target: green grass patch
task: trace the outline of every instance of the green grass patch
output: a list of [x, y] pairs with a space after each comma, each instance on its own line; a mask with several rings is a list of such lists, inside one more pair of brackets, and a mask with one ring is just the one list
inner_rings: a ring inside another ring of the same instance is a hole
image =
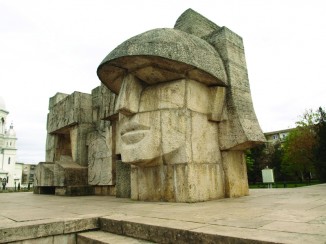
[[2, 190], [2, 187], [0, 190], [0, 193], [9, 193], [24, 192], [33, 192], [33, 188], [29, 188], [31, 189], [29, 191], [26, 187], [26, 190], [25, 188], [18, 190], [15, 191], [14, 189], [8, 189]]
[[[286, 182], [275, 182], [273, 185], [272, 183], [273, 188], [291, 188], [302, 187], [312, 185], [320, 184], [322, 182], [320, 182], [316, 180], [312, 180], [314, 181], [306, 182], [292, 182], [294, 181]], [[251, 189], [268, 188], [268, 184], [260, 182], [259, 183], [253, 184], [249, 184], [249, 188]]]

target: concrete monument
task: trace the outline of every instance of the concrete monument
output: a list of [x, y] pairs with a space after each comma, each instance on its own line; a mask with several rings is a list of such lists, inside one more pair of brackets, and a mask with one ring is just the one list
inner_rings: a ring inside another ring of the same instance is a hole
[[[47, 163], [40, 164], [36, 192], [43, 193], [47, 186], [57, 194], [71, 195], [78, 194], [114, 194], [118, 197], [130, 197], [135, 200], [188, 202], [204, 201], [218, 198], [243, 196], [248, 194], [248, 184], [244, 150], [264, 142], [265, 138], [258, 123], [253, 107], [251, 98], [242, 38], [225, 27], [220, 27], [189, 8], [178, 19], [174, 28], [154, 29], [131, 38], [120, 45], [107, 55], [98, 68], [97, 73], [103, 85], [92, 91], [92, 95], [77, 93], [70, 95], [58, 94], [50, 100], [50, 112], [48, 118]], [[46, 172], [50, 172], [51, 177], [45, 177]], [[51, 182], [46, 181], [53, 178]]]

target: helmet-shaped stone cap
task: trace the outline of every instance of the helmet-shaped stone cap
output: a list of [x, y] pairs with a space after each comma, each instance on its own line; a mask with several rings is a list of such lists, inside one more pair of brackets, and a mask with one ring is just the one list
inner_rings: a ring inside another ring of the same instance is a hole
[[118, 95], [123, 78], [126, 74], [131, 73], [147, 84], [152, 84], [186, 78], [192, 79], [210, 86], [227, 86], [227, 78], [223, 62], [219, 54], [209, 43], [198, 37], [180, 30], [167, 28], [154, 29], [133, 37], [124, 42], [107, 55], [98, 68], [97, 73], [100, 79], [109, 89]]

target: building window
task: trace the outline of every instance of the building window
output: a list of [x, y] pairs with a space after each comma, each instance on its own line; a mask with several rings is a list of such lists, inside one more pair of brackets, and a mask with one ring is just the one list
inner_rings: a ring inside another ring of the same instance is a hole
[[11, 158], [9, 156], [8, 160], [8, 164], [10, 164]]
[[275, 140], [278, 139], [278, 135], [273, 135], [273, 139]]

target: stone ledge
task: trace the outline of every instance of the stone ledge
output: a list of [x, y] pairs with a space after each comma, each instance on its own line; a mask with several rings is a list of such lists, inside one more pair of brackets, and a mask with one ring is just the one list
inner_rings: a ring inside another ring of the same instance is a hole
[[92, 217], [88, 218], [81, 218], [61, 220], [44, 220], [29, 222], [20, 222], [12, 224], [9, 228], [0, 228], [0, 243], [5, 243], [39, 238], [66, 234], [70, 234], [82, 231], [93, 230], [98, 229], [99, 227], [98, 217]]
[[154, 242], [157, 243], [249, 243], [247, 244], [257, 243], [319, 243], [323, 236], [312, 235], [300, 233], [292, 233], [284, 231], [277, 231], [265, 230], [254, 228], [245, 228], [193, 222], [158, 218], [117, 214], [100, 218], [100, 222], [101, 230], [117, 234]]

